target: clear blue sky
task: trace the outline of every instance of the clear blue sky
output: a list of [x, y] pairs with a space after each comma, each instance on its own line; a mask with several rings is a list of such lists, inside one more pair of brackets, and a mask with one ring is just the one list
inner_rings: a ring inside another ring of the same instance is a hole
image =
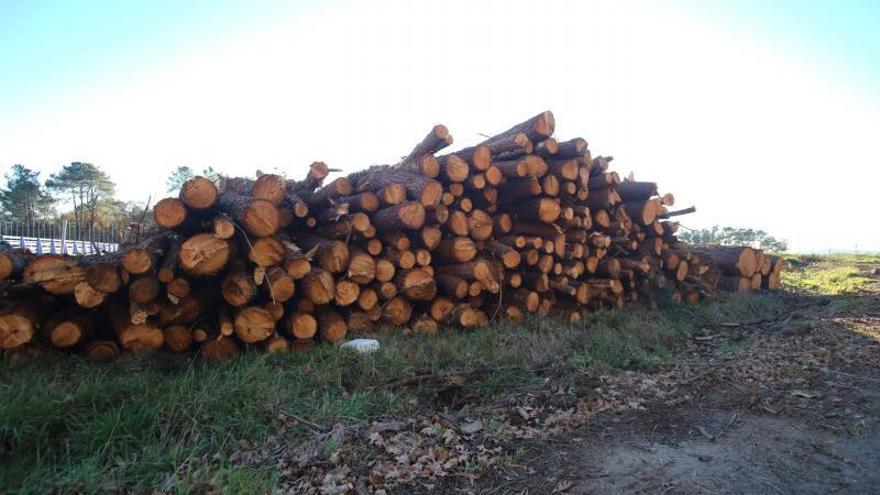
[[[164, 177], [175, 165], [213, 166], [233, 174], [275, 167], [294, 176], [312, 159], [324, 159], [349, 170], [392, 158], [408, 149], [433, 122], [449, 124], [458, 144], [467, 144], [513, 120], [551, 107], [565, 136], [584, 135], [595, 152], [616, 155], [621, 170], [659, 181], [680, 198], [701, 208], [691, 225], [731, 224], [754, 225], [786, 237], [800, 249], [880, 249], [880, 234], [869, 233], [853, 219], [850, 237], [831, 238], [811, 231], [812, 222], [831, 223], [837, 213], [810, 205], [810, 198], [830, 194], [821, 175], [837, 171], [835, 204], [846, 204], [856, 212], [874, 209], [867, 183], [878, 180], [877, 138], [880, 127], [880, 1], [640, 1], [628, 2], [561, 0], [537, 4], [525, 1], [372, 2], [196, 1], [0, 1], [0, 173], [19, 162], [47, 174], [72, 160], [89, 160], [109, 170], [127, 200], [161, 193]], [[756, 203], [757, 188], [730, 170], [740, 168], [765, 174], [768, 194], [781, 185], [788, 190]], [[731, 191], [718, 191], [719, 181]]]
[[[4, 74], [0, 81], [0, 112], [40, 103], [46, 94], [60, 94], [83, 85], [100, 84], [108, 78], [112, 81], [125, 77], [120, 72], [138, 70], [186, 52], [209, 49], [210, 44], [233, 34], [256, 29], [282, 11], [302, 14], [328, 4], [346, 4], [339, 1], [318, 2], [261, 0], [247, 2], [223, 0], [191, 0], [183, 2], [168, 0], [134, 1], [97, 0], [89, 1], [65, 0], [0, 0], [0, 64]], [[661, 3], [665, 8], [687, 12], [741, 33], [761, 38], [800, 57], [807, 57], [828, 65], [829, 70], [842, 71], [841, 78], [873, 96], [876, 103], [880, 98], [880, 2], [873, 0], [818, 1], [814, 0], [779, 0], [770, 2], [759, 0], [715, 1], [675, 0]]]

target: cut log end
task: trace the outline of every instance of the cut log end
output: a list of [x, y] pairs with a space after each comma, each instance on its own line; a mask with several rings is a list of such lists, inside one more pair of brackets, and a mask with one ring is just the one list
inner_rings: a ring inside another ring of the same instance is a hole
[[216, 203], [218, 196], [218, 190], [214, 183], [205, 177], [197, 176], [185, 182], [180, 191], [180, 199], [190, 208], [197, 210], [203, 210], [211, 207]]
[[256, 199], [250, 203], [244, 211], [242, 219], [245, 229], [251, 234], [258, 237], [263, 237], [272, 235], [276, 233], [280, 227], [280, 218], [278, 210], [271, 202], [264, 200]]
[[231, 247], [228, 241], [220, 239], [209, 233], [202, 233], [189, 238], [182, 244], [180, 252], [180, 266], [191, 275], [204, 276], [216, 274], [224, 267], [231, 257]]

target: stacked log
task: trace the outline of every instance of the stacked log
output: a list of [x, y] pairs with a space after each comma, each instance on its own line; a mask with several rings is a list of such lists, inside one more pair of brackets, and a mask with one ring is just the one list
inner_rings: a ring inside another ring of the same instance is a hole
[[207, 358], [229, 358], [248, 345], [270, 352], [310, 348], [316, 340], [339, 344], [352, 333], [370, 333], [383, 326], [409, 326], [416, 332], [434, 333], [442, 326], [474, 328], [500, 318], [520, 321], [528, 314], [561, 314], [574, 322], [587, 311], [642, 302], [654, 305], [661, 290], [675, 301], [695, 301], [721, 290], [777, 289], [784, 261], [747, 247], [693, 247], [677, 240], [675, 217], [689, 210], [670, 211], [675, 197], [661, 194], [656, 183], [624, 180], [608, 167], [613, 158], [591, 155], [586, 139], [554, 139], [555, 118], [545, 111], [471, 147], [439, 155], [453, 140], [445, 126], [437, 125], [402, 160], [327, 180], [333, 169], [321, 162], [312, 163], [304, 180], [292, 180], [272, 173], [254, 178], [223, 178], [216, 183], [200, 176], [185, 182], [178, 195], [158, 201], [153, 211], [158, 229], [118, 253], [83, 257], [41, 255], [7, 249], [0, 252], [0, 280], [4, 281], [0, 322], [0, 349], [14, 349], [38, 340], [100, 360], [112, 359], [121, 351], [195, 352]]

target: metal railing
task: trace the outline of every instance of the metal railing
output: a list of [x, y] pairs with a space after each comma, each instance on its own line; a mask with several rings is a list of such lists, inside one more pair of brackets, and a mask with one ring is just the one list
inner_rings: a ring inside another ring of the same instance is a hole
[[0, 239], [15, 247], [27, 249], [36, 254], [61, 254], [84, 255], [102, 252], [114, 252], [119, 250], [118, 238], [120, 234], [119, 229], [114, 225], [107, 227], [83, 227], [75, 223], [68, 223], [65, 219], [58, 222], [38, 221], [31, 222], [11, 221], [0, 221]]

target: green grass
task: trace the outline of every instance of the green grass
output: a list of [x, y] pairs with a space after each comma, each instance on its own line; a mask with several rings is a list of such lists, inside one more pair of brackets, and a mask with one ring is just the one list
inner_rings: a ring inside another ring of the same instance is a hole
[[864, 289], [871, 279], [867, 277], [863, 268], [866, 264], [880, 264], [880, 255], [863, 255], [841, 254], [824, 256], [814, 255], [790, 255], [785, 257], [790, 267], [783, 273], [783, 284], [790, 288], [814, 294], [827, 295], [841, 295], [850, 294]]
[[[533, 319], [520, 326], [498, 325], [472, 332], [446, 330], [435, 336], [403, 336], [396, 332], [381, 338], [381, 351], [364, 356], [327, 346], [304, 352], [270, 356], [251, 351], [228, 363], [178, 361], [167, 356], [130, 356], [110, 364], [87, 363], [74, 357], [52, 356], [24, 363], [0, 361], [0, 489], [13, 493], [142, 491], [159, 487], [185, 494], [207, 483], [230, 493], [269, 493], [277, 474], [273, 465], [244, 469], [227, 460], [240, 441], [259, 442], [282, 428], [281, 410], [327, 425], [361, 423], [386, 414], [408, 414], [431, 403], [430, 391], [416, 387], [386, 388], [383, 384], [418, 373], [499, 365], [503, 370], [478, 377], [472, 385], [485, 399], [548, 375], [563, 380], [575, 375], [609, 373], [624, 369], [651, 370], [672, 360], [677, 345], [691, 333], [719, 323], [749, 321], [785, 310], [784, 298], [771, 295], [727, 295], [720, 300], [653, 310], [638, 308], [599, 311], [577, 324], [566, 324], [550, 318]], [[833, 295], [856, 289], [865, 281], [845, 264], [823, 258], [801, 262], [784, 278], [788, 287]]]

